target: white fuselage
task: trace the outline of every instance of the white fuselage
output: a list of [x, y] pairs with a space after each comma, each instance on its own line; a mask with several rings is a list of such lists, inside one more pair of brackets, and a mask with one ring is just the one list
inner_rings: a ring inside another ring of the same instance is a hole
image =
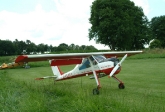
[[[85, 68], [80, 70], [80, 67], [84, 64], [80, 64], [76, 65], [74, 69], [66, 73], [62, 74], [55, 79], [58, 80], [63, 80], [71, 78], [75, 78], [76, 77], [89, 75], [93, 74], [91, 67]], [[93, 67], [97, 74], [98, 73], [104, 73], [108, 75], [112, 70], [114, 66], [114, 62], [110, 61], [106, 61], [106, 62], [99, 63], [93, 66]]]

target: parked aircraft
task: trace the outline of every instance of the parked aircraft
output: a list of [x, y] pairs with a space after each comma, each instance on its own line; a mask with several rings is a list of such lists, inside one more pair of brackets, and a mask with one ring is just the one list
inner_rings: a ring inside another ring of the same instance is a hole
[[[59, 81], [69, 79], [90, 75], [95, 75], [92, 77], [90, 77], [95, 79], [97, 85], [96, 88], [93, 89], [93, 94], [99, 94], [99, 89], [100, 91], [101, 86], [99, 78], [107, 75], [109, 78], [111, 77], [115, 79], [119, 82], [119, 86], [118, 84], [119, 89], [124, 89], [125, 87], [123, 82], [116, 77], [116, 76], [121, 70], [121, 66], [122, 62], [126, 59], [127, 56], [129, 56], [137, 54], [142, 53], [142, 51], [124, 51], [120, 52], [103, 52], [83, 53], [75, 53], [57, 54], [53, 54], [33, 55], [21, 55], [16, 58], [15, 63], [26, 63], [36, 61], [40, 61], [49, 60], [50, 65], [52, 69], [54, 75], [53, 76], [49, 76], [38, 78], [35, 79], [38, 80], [50, 78], [54, 78], [56, 80], [54, 81]], [[64, 65], [70, 65], [72, 64], [76, 64], [75, 68], [65, 73], [62, 72], [59, 66]], [[123, 55], [123, 57], [120, 62], [118, 58], [118, 57], [122, 57]]]

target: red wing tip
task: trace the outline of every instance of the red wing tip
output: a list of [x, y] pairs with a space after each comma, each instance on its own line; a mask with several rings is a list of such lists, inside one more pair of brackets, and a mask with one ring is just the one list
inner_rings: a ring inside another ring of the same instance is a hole
[[45, 78], [43, 78], [37, 78], [34, 80], [41, 80]]

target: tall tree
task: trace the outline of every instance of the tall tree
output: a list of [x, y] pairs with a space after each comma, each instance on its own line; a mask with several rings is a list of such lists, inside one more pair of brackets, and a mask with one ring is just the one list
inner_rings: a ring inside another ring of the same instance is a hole
[[32, 43], [30, 40], [26, 40], [26, 44], [28, 45]]
[[26, 52], [29, 54], [32, 53], [36, 53], [37, 49], [36, 45], [34, 44], [36, 43], [31, 42], [27, 44], [27, 48]]
[[68, 45], [64, 43], [63, 43], [59, 44], [59, 46], [57, 48], [58, 51], [68, 51]]
[[0, 55], [12, 55], [16, 52], [15, 51], [12, 41], [8, 40], [0, 40]]
[[69, 45], [69, 49], [71, 50], [75, 50], [76, 46], [76, 45], [72, 43], [72, 44]]
[[19, 41], [18, 47], [20, 52], [19, 53], [19, 54], [23, 54], [21, 53], [25, 50], [27, 50], [27, 46], [25, 42], [23, 41]]
[[86, 50], [86, 46], [85, 45], [81, 45], [80, 48], [83, 52]]
[[161, 43], [161, 47], [164, 48], [165, 48], [165, 14], [164, 16], [156, 17], [152, 18], [151, 23], [150, 21], [151, 29], [151, 30], [153, 34], [153, 39], [158, 39]]
[[94, 50], [92, 51], [97, 51], [97, 48], [93, 47], [95, 46], [89, 45], [91, 46], [86, 46], [87, 51], [88, 50], [92, 50], [90, 51]]
[[16, 38], [14, 42], [13, 40], [13, 45], [15, 50], [15, 54], [18, 55], [22, 54], [24, 50], [25, 52], [27, 49], [27, 44], [23, 41], [18, 41]]
[[152, 40], [152, 42], [150, 44], [149, 48], [153, 49], [154, 48], [161, 48], [161, 42], [157, 39], [156, 39]]
[[44, 53], [44, 50], [45, 46], [42, 42], [41, 44], [37, 45], [37, 50], [38, 54], [39, 52]]
[[144, 47], [144, 44], [146, 44], [150, 41], [148, 34], [148, 21], [146, 17], [143, 12], [142, 8], [135, 6], [135, 4], [129, 0], [96, 0], [92, 3], [91, 10], [91, 15], [89, 19], [89, 20], [92, 25], [90, 29], [89, 30], [89, 40], [93, 39], [97, 42], [102, 44], [107, 45], [113, 50], [127, 50], [140, 49]]
[[15, 39], [15, 41], [13, 41], [13, 45], [15, 50], [15, 54], [17, 55], [22, 53], [21, 52], [19, 49], [19, 43], [18, 39]]
[[48, 47], [48, 51], [51, 52], [53, 51], [53, 46], [51, 45], [49, 46]]

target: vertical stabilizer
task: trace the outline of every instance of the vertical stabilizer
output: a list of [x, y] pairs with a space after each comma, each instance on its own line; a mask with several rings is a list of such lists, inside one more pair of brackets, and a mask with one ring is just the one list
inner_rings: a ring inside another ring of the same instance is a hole
[[58, 77], [62, 75], [63, 73], [58, 66], [52, 66], [51, 64], [51, 60], [49, 61], [54, 75]]
[[58, 77], [63, 74], [59, 67], [57, 66], [51, 66], [52, 70], [54, 75]]

